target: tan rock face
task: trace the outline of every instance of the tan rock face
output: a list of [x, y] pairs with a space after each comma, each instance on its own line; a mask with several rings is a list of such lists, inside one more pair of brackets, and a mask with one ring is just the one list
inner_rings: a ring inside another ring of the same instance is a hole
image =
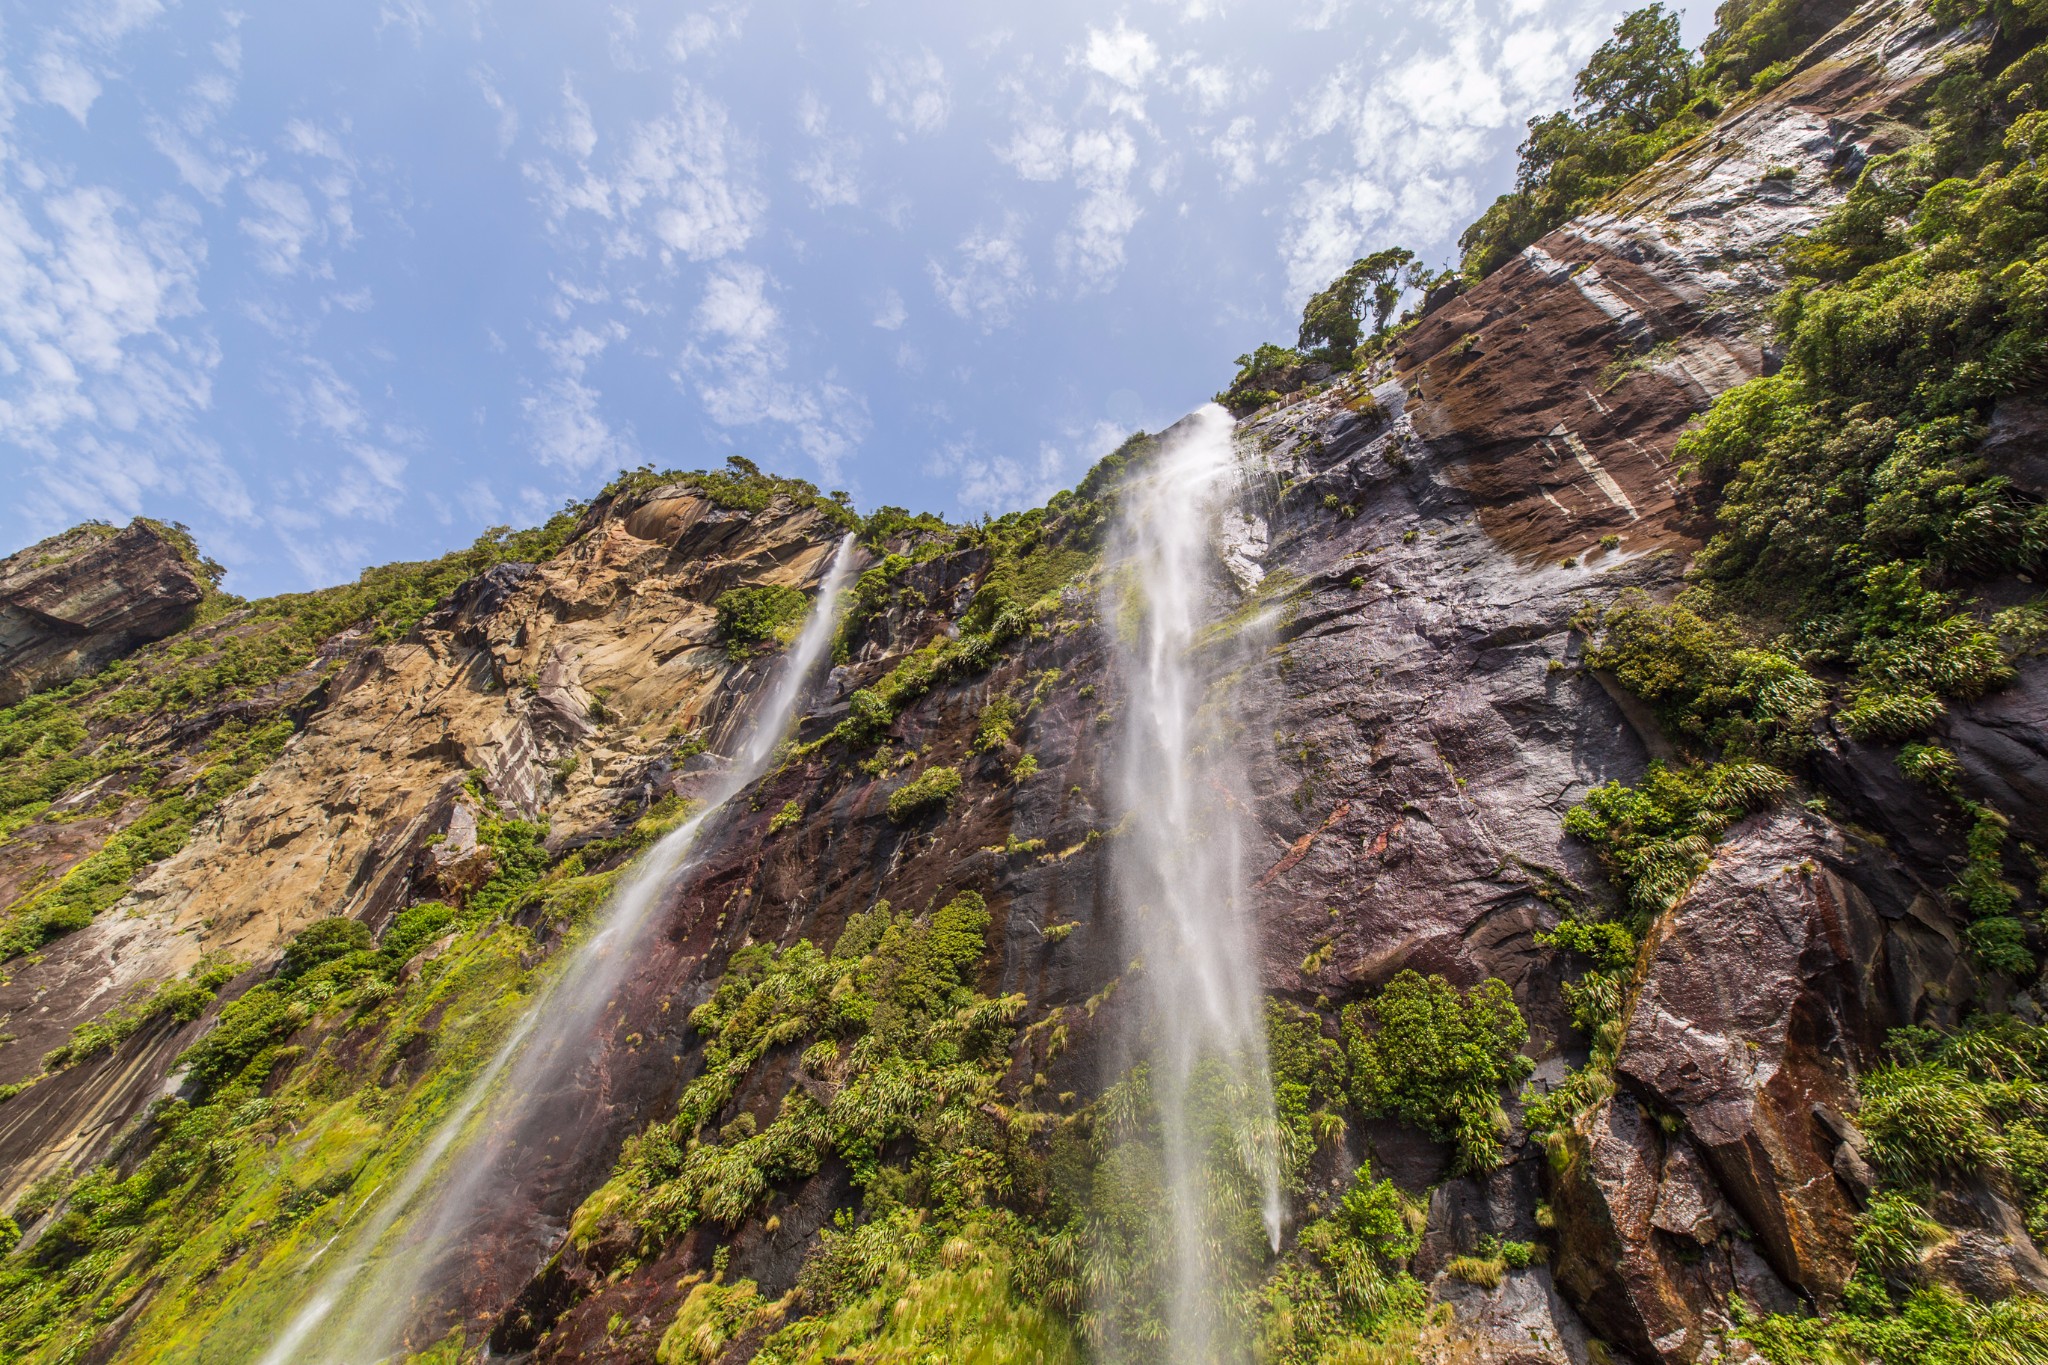
[[[379, 926], [410, 899], [450, 891], [463, 870], [418, 885], [417, 857], [432, 834], [461, 831], [460, 793], [471, 772], [510, 810], [547, 820], [555, 842], [578, 842], [610, 828], [621, 806], [652, 794], [658, 754], [671, 735], [704, 728], [715, 736], [740, 712], [766, 668], [732, 662], [717, 640], [712, 598], [737, 582], [769, 582], [808, 587], [821, 571], [836, 533], [814, 512], [781, 502], [756, 515], [722, 510], [681, 489], [618, 516], [606, 516], [559, 557], [541, 566], [503, 566], [472, 583], [410, 639], [366, 651], [327, 686], [316, 711], [275, 762], [94, 924], [59, 939], [0, 985], [0, 1009], [17, 1041], [0, 1053], [0, 1080], [19, 1080], [78, 1023], [102, 1012], [136, 984], [177, 976], [209, 954], [267, 970], [291, 934], [316, 919], [343, 914]], [[89, 1162], [163, 1082], [174, 1046], [134, 1071], [134, 1085], [110, 1078], [117, 1058], [75, 1069], [0, 1108], [0, 1199], [57, 1164]], [[96, 1092], [90, 1111], [80, 1110], [72, 1090]]]
[[151, 524], [137, 519], [120, 532], [89, 526], [76, 528], [0, 560], [0, 707], [11, 706], [31, 693], [87, 675], [138, 646], [168, 636], [188, 623], [206, 588], [202, 578], [167, 538]]

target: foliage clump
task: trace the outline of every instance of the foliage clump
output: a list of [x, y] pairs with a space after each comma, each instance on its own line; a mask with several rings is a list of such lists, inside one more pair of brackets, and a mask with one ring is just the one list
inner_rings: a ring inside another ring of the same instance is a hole
[[1622, 687], [1651, 704], [1667, 731], [1691, 747], [1783, 765], [1797, 763], [1815, 748], [1815, 731], [1827, 712], [1827, 690], [1795, 661], [1775, 649], [1751, 646], [1726, 624], [1707, 618], [1683, 602], [1663, 606], [1632, 590], [1603, 611], [1590, 614], [1579, 622], [1591, 638], [1585, 660], [1594, 667], [1609, 670]]
[[806, 617], [809, 599], [798, 589], [777, 584], [736, 587], [725, 591], [714, 600], [719, 636], [735, 659], [744, 659], [765, 641], [786, 639]]
[[1703, 130], [1717, 106], [1695, 99], [1696, 62], [1679, 37], [1679, 15], [1654, 3], [1625, 16], [1577, 76], [1575, 109], [1529, 120], [1528, 135], [1519, 150], [1515, 189], [1499, 197], [1460, 237], [1463, 274], [1473, 281], [1492, 273], [1533, 242], [1605, 196], [1674, 147]]
[[890, 819], [899, 824], [911, 823], [932, 812], [947, 807], [964, 782], [958, 769], [942, 765], [933, 765], [891, 793], [887, 802], [887, 812]]
[[1410, 969], [1397, 974], [1373, 1000], [1345, 1010], [1344, 1031], [1353, 1102], [1362, 1113], [1403, 1119], [1452, 1144], [1458, 1171], [1482, 1172], [1499, 1166], [1508, 1129], [1500, 1095], [1503, 1088], [1522, 1082], [1534, 1065], [1520, 1050], [1528, 1038], [1528, 1028], [1505, 983], [1493, 978], [1462, 992], [1441, 976], [1424, 976]]
[[1717, 837], [1743, 815], [1766, 806], [1789, 788], [1790, 778], [1768, 765], [1740, 760], [1673, 767], [1653, 759], [1639, 784], [1631, 788], [1617, 780], [1592, 789], [1565, 817], [1564, 829], [1594, 845], [1603, 865], [1631, 909], [1645, 917], [1669, 909], [1707, 866]]
[[[731, 1228], [758, 1206], [775, 1182], [813, 1173], [828, 1154], [842, 1158], [871, 1201], [920, 1203], [962, 1214], [1000, 1201], [1006, 1134], [993, 1109], [1022, 997], [986, 998], [972, 989], [990, 920], [981, 896], [965, 891], [922, 918], [895, 911], [884, 901], [850, 921], [830, 955], [805, 940], [783, 951], [759, 944], [734, 953], [714, 997], [691, 1014], [691, 1024], [706, 1040], [703, 1072], [684, 1092], [672, 1119], [649, 1128], [631, 1142], [612, 1179], [577, 1215], [575, 1234], [593, 1238], [611, 1215], [628, 1219], [643, 1239], [665, 1242], [702, 1220]], [[727, 1116], [750, 1075], [770, 1049], [802, 1043], [803, 1071], [823, 1084], [792, 1088], [765, 1124], [749, 1109]]]

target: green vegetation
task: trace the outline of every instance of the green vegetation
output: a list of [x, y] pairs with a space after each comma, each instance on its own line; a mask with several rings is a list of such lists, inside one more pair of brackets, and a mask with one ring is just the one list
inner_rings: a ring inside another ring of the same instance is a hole
[[2021, 1295], [1994, 1303], [1977, 1303], [1939, 1286], [1915, 1290], [1900, 1303], [1871, 1296], [1882, 1291], [1859, 1285], [1864, 1295], [1848, 1312], [1825, 1318], [1755, 1317], [1736, 1300], [1738, 1332], [1775, 1365], [1858, 1365], [2008, 1365], [2048, 1358], [2048, 1303]]
[[[797, 1297], [810, 1313], [769, 1336], [755, 1357], [765, 1365], [819, 1365], [851, 1359], [961, 1361], [981, 1365], [1057, 1365], [1082, 1358], [1065, 1319], [1035, 1297], [1026, 1286], [1045, 1283], [1045, 1256], [1006, 1219], [969, 1222], [947, 1236], [916, 1211], [899, 1208], [880, 1219], [856, 1226], [850, 1218], [822, 1233], [820, 1247], [805, 1264]], [[786, 1304], [763, 1305], [752, 1283], [743, 1281], [729, 1290], [697, 1285], [662, 1343], [664, 1365], [712, 1360], [706, 1348], [737, 1324], [768, 1325], [779, 1321]]]
[[68, 1042], [47, 1054], [43, 1060], [44, 1072], [52, 1072], [113, 1050], [128, 1038], [160, 1019], [182, 1024], [198, 1018], [224, 985], [239, 973], [233, 964], [216, 963], [197, 966], [181, 980], [149, 983], [106, 1012], [75, 1027]]
[[1302, 1226], [1295, 1247], [1260, 1288], [1259, 1359], [1290, 1365], [1312, 1365], [1336, 1358], [1331, 1352], [1377, 1339], [1393, 1328], [1422, 1320], [1427, 1293], [1405, 1268], [1420, 1246], [1422, 1215], [1388, 1180], [1373, 1180], [1369, 1166], [1361, 1166], [1333, 1211]]
[[1695, 95], [1696, 65], [1679, 38], [1679, 15], [1654, 4], [1628, 14], [1577, 76], [1575, 109], [1529, 120], [1529, 135], [1520, 148], [1515, 190], [1499, 197], [1461, 236], [1462, 272], [1474, 281], [1494, 271], [1540, 237], [1609, 194], [1668, 151], [1702, 131], [1719, 108], [1710, 97]]
[[[373, 1190], [392, 1176], [498, 1042], [522, 1003], [534, 938], [507, 917], [534, 908], [545, 921], [570, 924], [608, 890], [612, 874], [585, 875], [580, 855], [548, 868], [535, 827], [487, 813], [479, 828], [497, 871], [460, 907], [428, 902], [402, 910], [377, 943], [353, 921], [316, 920], [289, 943], [286, 969], [221, 1008], [218, 1024], [184, 1054], [193, 1098], [159, 1100], [119, 1157], [84, 1173], [60, 1172], [16, 1204], [20, 1219], [54, 1215], [33, 1246], [0, 1262], [0, 1357], [30, 1362], [78, 1359], [106, 1324], [128, 1313], [146, 1292], [153, 1296], [129, 1338], [137, 1359], [195, 1361], [206, 1351], [242, 1356], [270, 1338], [272, 1313], [298, 1286], [298, 1267], [355, 1213], [348, 1192]], [[82, 1028], [67, 1047], [85, 1053], [112, 1046], [156, 1016], [190, 1017], [206, 1005], [230, 968], [209, 965]], [[402, 971], [434, 940], [446, 940], [440, 955]]]
[[1707, 619], [1684, 603], [1659, 605], [1632, 589], [1605, 610], [1586, 613], [1577, 623], [1589, 636], [1586, 663], [1611, 672], [1622, 687], [1651, 704], [1668, 733], [1690, 747], [1784, 765], [1795, 764], [1815, 748], [1815, 729], [1827, 712], [1827, 690], [1795, 661], [1772, 649], [1753, 647], [1729, 626]]
[[[436, 560], [367, 569], [353, 585], [253, 602], [60, 689], [38, 694], [0, 712], [0, 838], [12, 836], [66, 797], [99, 783], [89, 814], [111, 815], [138, 798], [144, 809], [80, 864], [0, 910], [0, 960], [32, 951], [57, 936], [82, 927], [125, 894], [142, 871], [182, 849], [195, 825], [262, 770], [290, 739], [295, 727], [284, 711], [341, 662], [315, 664], [322, 645], [347, 629], [360, 629], [370, 641], [393, 641], [411, 630], [457, 585], [499, 563], [544, 559], [562, 548], [576, 529], [583, 508], [573, 504], [540, 528], [518, 533], [495, 527], [466, 548]], [[200, 736], [174, 746], [160, 736], [167, 730]]]
[[733, 659], [740, 660], [749, 657], [760, 644], [772, 640], [786, 640], [803, 621], [808, 611], [809, 599], [799, 590], [781, 585], [757, 585], [729, 589], [719, 595], [713, 604], [717, 613], [719, 634]]
[[1422, 287], [1427, 281], [1427, 273], [1410, 250], [1398, 247], [1385, 249], [1356, 260], [1326, 288], [1311, 297], [1305, 305], [1297, 345], [1300, 353], [1342, 369], [1350, 368], [1362, 343], [1384, 339], [1391, 318], [1404, 292]]
[[1528, 1029], [1507, 985], [1492, 978], [1463, 993], [1443, 978], [1404, 969], [1372, 1000], [1345, 1010], [1344, 1033], [1353, 1102], [1363, 1114], [1402, 1118], [1453, 1145], [1457, 1170], [1477, 1173], [1500, 1165], [1507, 1128], [1499, 1092], [1525, 1079], [1534, 1063], [1519, 1053], [1528, 1038]]
[[1565, 816], [1565, 831], [1593, 843], [1607, 872], [1632, 910], [1646, 917], [1670, 908], [1707, 866], [1717, 837], [1745, 814], [1769, 804], [1789, 788], [1791, 779], [1765, 764], [1738, 761], [1671, 767], [1653, 760], [1635, 788], [1613, 781], [1593, 789]]
[[945, 808], [962, 785], [962, 776], [956, 768], [935, 764], [892, 792], [887, 803], [887, 812], [890, 819], [899, 824], [911, 823], [934, 811]]
[[[758, 513], [766, 510], [778, 498], [785, 498], [797, 506], [816, 511], [845, 531], [862, 531], [863, 524], [844, 493], [822, 494], [811, 482], [764, 473], [755, 462], [741, 455], [728, 456], [725, 469], [714, 471], [658, 471], [648, 464], [631, 471], [620, 471], [595, 501], [641, 496], [667, 485], [680, 484], [725, 509]], [[900, 513], [900, 509], [883, 509], [878, 518], [887, 513]]]
[[970, 747], [970, 752], [983, 753], [1000, 751], [1011, 743], [1021, 708], [1013, 697], [1000, 695], [986, 703], [978, 717], [976, 733]]
[[[827, 1155], [843, 1158], [872, 1207], [915, 1205], [961, 1219], [999, 1203], [1007, 1182], [1001, 1155], [1010, 1140], [997, 1094], [1022, 996], [988, 999], [972, 990], [990, 919], [980, 896], [965, 891], [924, 917], [895, 911], [884, 901], [850, 921], [830, 955], [803, 941], [783, 951], [757, 944], [732, 955], [714, 998], [691, 1014], [691, 1024], [706, 1039], [703, 1071], [681, 1097], [674, 1116], [632, 1140], [612, 1179], [577, 1213], [573, 1234], [584, 1243], [622, 1222], [642, 1248], [656, 1247], [704, 1219], [730, 1228], [762, 1204], [777, 1181], [813, 1173]], [[789, 1090], [772, 1120], [759, 1125], [749, 1109], [726, 1115], [768, 1050], [803, 1043], [802, 1066], [831, 1098], [822, 1102], [803, 1085]]]

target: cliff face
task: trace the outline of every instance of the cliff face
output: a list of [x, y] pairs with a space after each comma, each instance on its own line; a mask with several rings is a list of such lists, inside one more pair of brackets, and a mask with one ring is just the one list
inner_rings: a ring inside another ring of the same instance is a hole
[[[1274, 608], [1274, 647], [1234, 679], [1256, 842], [1252, 880], [1264, 990], [1334, 1041], [1340, 1012], [1406, 970], [1507, 983], [1527, 1020], [1539, 1093], [1589, 1058], [1561, 987], [1584, 972], [1543, 934], [1614, 907], [1606, 872], [1563, 820], [1588, 791], [1675, 752], [1648, 708], [1584, 659], [1583, 610], [1635, 589], [1668, 598], [1709, 527], [1672, 448], [1713, 396], [1776, 365], [1761, 310], [1779, 283], [1776, 249], [1840, 201], [1845, 175], [1902, 136], [1897, 115], [1981, 36], [1899, 5], [1860, 8], [1776, 86], [1639, 179], [1618, 204], [1570, 223], [1422, 321], [1379, 368], [1255, 414], [1240, 439], [1268, 471], [1229, 516], [1212, 592], [1219, 621], [1249, 601]], [[169, 1131], [141, 1117], [165, 1093], [210, 1094], [178, 1061], [313, 923], [346, 916], [391, 939], [421, 905], [457, 907], [364, 985], [293, 999], [242, 1109], [249, 1132], [190, 1239], [27, 1341], [107, 1359], [236, 1359], [276, 1328], [302, 1266], [371, 1202], [422, 1129], [656, 824], [705, 787], [775, 656], [721, 635], [715, 601], [735, 586], [812, 588], [842, 530], [826, 508], [786, 494], [745, 507], [685, 484], [629, 486], [595, 505], [551, 558], [489, 568], [394, 642], [342, 630], [299, 666], [184, 729], [165, 721], [130, 737], [173, 764], [236, 727], [289, 718], [288, 738], [100, 913], [5, 967], [0, 1083], [33, 1082], [0, 1106], [0, 1198], [12, 1200], [66, 1165], [142, 1179]], [[886, 1210], [866, 1163], [946, 1141], [907, 1127], [877, 1153], [826, 1146], [723, 1215], [659, 1224], [631, 1200], [592, 1198], [724, 1054], [692, 1012], [799, 940], [829, 947], [880, 899], [917, 914], [975, 891], [989, 914], [974, 1000], [1012, 1002], [980, 1114], [1026, 1155], [997, 1203], [1049, 1217], [1078, 1126], [1129, 1061], [1128, 912], [1108, 894], [1119, 817], [1106, 794], [1104, 736], [1123, 704], [1088, 554], [1040, 546], [1041, 582], [968, 534], [900, 528], [873, 538], [854, 620], [783, 761], [710, 827], [591, 1042], [590, 1083], [539, 1099], [489, 1175], [493, 1196], [408, 1344], [421, 1349], [451, 1327], [520, 1359], [649, 1361], [679, 1311], [703, 1330], [661, 1359], [745, 1360], [804, 1298], [784, 1299], [844, 1209]], [[1788, 1313], [1840, 1304], [1873, 1188], [1858, 1087], [1894, 1027], [1953, 1027], [1982, 987], [1946, 892], [1952, 841], [1878, 748], [1833, 731], [1812, 765], [1817, 794], [1733, 822], [1690, 890], [1651, 921], [1606, 1054], [1608, 1084], [1541, 1140], [1512, 1096], [1505, 1164], [1458, 1175], [1450, 1148], [1411, 1125], [1353, 1115], [1311, 1158], [1289, 1214], [1290, 1237], [1367, 1164], [1427, 1212], [1411, 1265], [1479, 1361], [1752, 1359], [1729, 1303]], [[1925, 1273], [1980, 1297], [2048, 1292], [2048, 1272], [2006, 1188], [1945, 1172], [1927, 1197], [1949, 1236]], [[1943, 722], [1969, 788], [2036, 829], [2042, 807], [2038, 669]], [[791, 1030], [740, 1067], [706, 1127], [733, 1149], [807, 1104], [828, 1110], [849, 1083]], [[85, 788], [9, 832], [0, 890], [19, 904], [139, 818], [140, 800]], [[237, 974], [191, 1010], [143, 1011], [148, 989], [225, 963]], [[891, 803], [913, 775], [952, 768], [962, 780], [941, 814]], [[107, 1046], [52, 1066], [44, 1055], [123, 1009], [140, 1021]], [[16, 1203], [34, 1244], [63, 1247], [64, 1204]], [[1039, 601], [1024, 625], [977, 615], [976, 594], [1005, 583], [1004, 602]], [[1549, 1248], [1484, 1276], [1460, 1265], [1504, 1243]], [[709, 1318], [704, 1292], [746, 1281], [753, 1299]], [[223, 652], [245, 621], [196, 633]], [[2017, 405], [2002, 438], [2033, 448]]]
[[72, 529], [0, 560], [0, 706], [11, 706], [30, 694], [87, 675], [137, 647], [162, 638], [187, 625], [206, 588], [204, 582], [177, 545], [154, 525], [138, 519], [119, 532], [91, 525]]

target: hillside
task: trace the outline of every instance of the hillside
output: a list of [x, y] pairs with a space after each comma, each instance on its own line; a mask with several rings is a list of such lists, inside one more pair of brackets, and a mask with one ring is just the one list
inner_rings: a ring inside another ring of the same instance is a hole
[[[1637, 95], [1640, 66], [1580, 78], [1594, 114], [1533, 125], [1521, 182], [1469, 231], [1462, 268], [1433, 277], [1391, 257], [1312, 300], [1298, 343], [1249, 353], [1217, 405], [1126, 443], [1046, 507], [973, 525], [849, 506], [736, 459], [720, 472], [627, 474], [546, 524], [322, 592], [241, 603], [172, 527], [84, 528], [0, 562], [0, 998], [0, 1360], [46, 1361], [516, 1360], [649, 1362], [1172, 1359], [1350, 1362], [2012, 1361], [2048, 1358], [2048, 936], [2048, 626], [2036, 584], [2048, 546], [2043, 416], [2048, 18], [2020, 7], [1730, 3], [1710, 44]], [[1404, 317], [1372, 302], [1380, 280], [1418, 300]]]

